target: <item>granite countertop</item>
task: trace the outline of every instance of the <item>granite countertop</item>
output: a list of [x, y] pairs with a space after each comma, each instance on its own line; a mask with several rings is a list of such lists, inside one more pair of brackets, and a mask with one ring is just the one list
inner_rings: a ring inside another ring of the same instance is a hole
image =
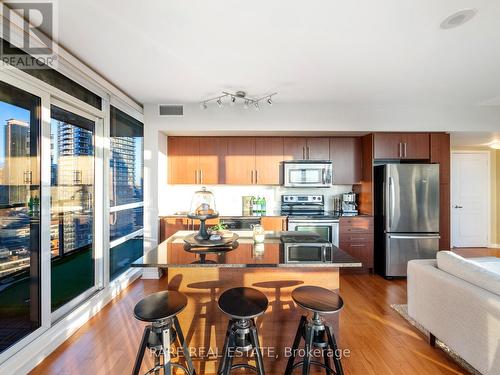
[[200, 255], [185, 250], [183, 238], [187, 235], [195, 232], [189, 231], [179, 231], [137, 260], [132, 263], [131, 267], [156, 267], [160, 268], [177, 267], [207, 267], [211, 268], [224, 267], [242, 268], [253, 267], [290, 267], [315, 268], [362, 267], [361, 262], [334, 246], [332, 257], [332, 262], [318, 263], [285, 263], [283, 247], [280, 238], [281, 232], [266, 231], [266, 238], [264, 244], [255, 244], [252, 237], [253, 231], [235, 231], [239, 236], [238, 245], [235, 249], [206, 255], [206, 263], [199, 263]]

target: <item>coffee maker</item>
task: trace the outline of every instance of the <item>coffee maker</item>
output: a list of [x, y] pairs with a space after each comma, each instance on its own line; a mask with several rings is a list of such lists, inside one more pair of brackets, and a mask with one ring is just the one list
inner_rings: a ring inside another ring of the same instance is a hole
[[355, 193], [351, 192], [350, 193], [346, 193], [342, 195], [342, 215], [345, 216], [354, 216], [358, 215], [357, 205], [357, 196]]

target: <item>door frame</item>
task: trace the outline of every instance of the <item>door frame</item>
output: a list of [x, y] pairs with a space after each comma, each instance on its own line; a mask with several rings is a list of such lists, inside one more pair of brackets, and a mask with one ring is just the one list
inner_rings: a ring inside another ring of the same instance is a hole
[[487, 247], [491, 246], [491, 232], [492, 228], [491, 217], [491, 203], [492, 199], [491, 182], [491, 152], [488, 150], [477, 150], [472, 149], [468, 150], [452, 150], [451, 154], [450, 183], [450, 227], [450, 239], [451, 247], [454, 248], [454, 244], [453, 221], [454, 217], [453, 212], [453, 188], [455, 181], [454, 182], [453, 163], [453, 159], [455, 155], [476, 154], [487, 155], [488, 159], [487, 178], [487, 222]]

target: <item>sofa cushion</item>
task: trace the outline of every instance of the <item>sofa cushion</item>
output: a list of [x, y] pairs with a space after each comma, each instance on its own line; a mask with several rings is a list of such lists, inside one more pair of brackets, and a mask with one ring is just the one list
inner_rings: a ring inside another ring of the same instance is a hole
[[441, 251], [437, 253], [437, 264], [438, 268], [446, 272], [462, 279], [468, 282], [500, 296], [500, 274], [498, 271], [498, 267], [497, 262], [493, 261], [489, 262], [483, 262], [475, 260], [469, 260], [449, 251]]

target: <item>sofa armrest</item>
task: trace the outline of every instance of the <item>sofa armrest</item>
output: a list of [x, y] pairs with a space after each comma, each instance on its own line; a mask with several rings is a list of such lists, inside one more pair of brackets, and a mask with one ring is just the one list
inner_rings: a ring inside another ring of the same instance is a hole
[[417, 260], [408, 262], [408, 313], [414, 319], [483, 374], [494, 374], [500, 367], [500, 296], [473, 285], [459, 278], [438, 269], [435, 260]]

